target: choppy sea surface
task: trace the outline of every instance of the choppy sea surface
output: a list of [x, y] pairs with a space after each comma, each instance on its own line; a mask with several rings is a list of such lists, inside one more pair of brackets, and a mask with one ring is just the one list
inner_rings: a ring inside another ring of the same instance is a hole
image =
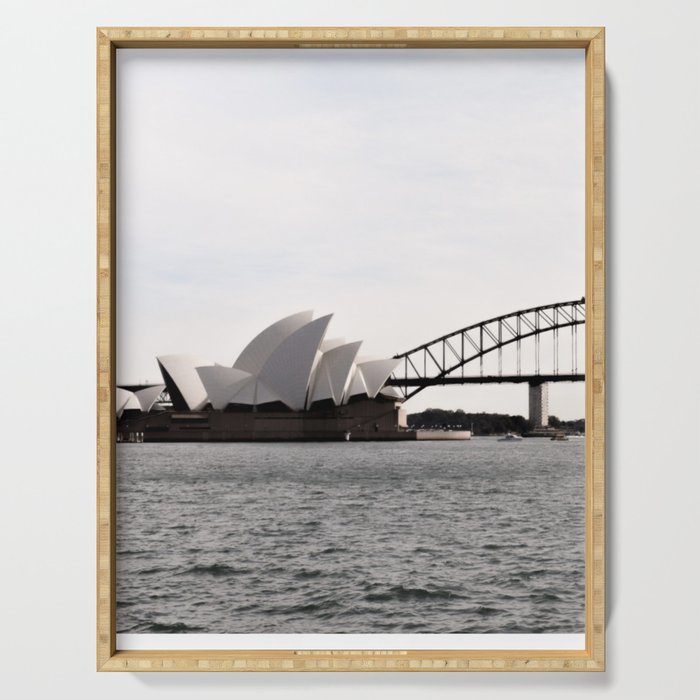
[[500, 443], [493, 437], [461, 442], [338, 443], [117, 444], [117, 629], [123, 633], [578, 633], [584, 632], [584, 440], [527, 439], [516, 443]]

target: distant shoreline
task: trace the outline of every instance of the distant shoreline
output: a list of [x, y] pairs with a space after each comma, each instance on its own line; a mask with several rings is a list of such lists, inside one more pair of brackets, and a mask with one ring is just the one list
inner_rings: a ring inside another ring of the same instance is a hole
[[[535, 427], [530, 421], [521, 415], [514, 415], [495, 413], [467, 413], [460, 409], [452, 410], [433, 408], [429, 408], [420, 412], [407, 414], [408, 428], [416, 430], [470, 430], [474, 437], [494, 435], [502, 435], [509, 432], [520, 434], [531, 433]], [[561, 420], [553, 415], [549, 415], [549, 427], [567, 434], [585, 433], [585, 419], [566, 421]]]

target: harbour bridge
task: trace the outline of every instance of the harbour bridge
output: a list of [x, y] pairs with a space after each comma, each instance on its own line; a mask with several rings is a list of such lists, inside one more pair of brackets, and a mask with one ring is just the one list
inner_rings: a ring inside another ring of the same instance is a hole
[[[578, 329], [585, 323], [585, 297], [581, 299], [550, 304], [516, 311], [476, 323], [433, 340], [394, 357], [402, 361], [386, 383], [397, 388], [405, 400], [430, 386], [455, 384], [528, 383], [530, 387], [530, 418], [537, 424], [546, 424], [546, 385], [550, 382], [576, 382], [585, 380], [585, 374], [579, 371]], [[510, 371], [504, 371], [504, 350], [509, 351]], [[564, 344], [569, 361], [560, 362], [560, 348]], [[547, 363], [542, 360], [544, 344], [549, 341]], [[528, 353], [523, 352], [522, 343], [532, 338]], [[485, 373], [485, 359], [493, 369]]]

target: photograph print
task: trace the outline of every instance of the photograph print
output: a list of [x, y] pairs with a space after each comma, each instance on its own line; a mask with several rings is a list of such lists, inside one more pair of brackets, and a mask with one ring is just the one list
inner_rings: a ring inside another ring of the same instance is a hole
[[476, 638], [528, 639], [526, 648], [538, 648], [533, 636], [566, 639], [564, 648], [584, 648], [585, 434], [585, 69], [583, 49], [119, 49], [117, 53], [116, 522], [117, 648], [137, 648], [140, 639], [177, 638], [187, 650], [195, 635], [243, 636], [243, 648], [255, 648], [278, 635], [366, 635], [362, 649], [390, 634], [394, 649], [412, 639], [423, 649], [436, 634], [457, 648]]

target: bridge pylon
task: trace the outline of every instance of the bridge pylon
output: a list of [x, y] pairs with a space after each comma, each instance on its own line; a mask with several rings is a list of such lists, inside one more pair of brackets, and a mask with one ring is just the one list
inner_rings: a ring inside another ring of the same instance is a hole
[[547, 382], [539, 381], [531, 381], [528, 383], [529, 391], [529, 415], [528, 417], [534, 428], [543, 427], [547, 427], [549, 420], [549, 386]]

